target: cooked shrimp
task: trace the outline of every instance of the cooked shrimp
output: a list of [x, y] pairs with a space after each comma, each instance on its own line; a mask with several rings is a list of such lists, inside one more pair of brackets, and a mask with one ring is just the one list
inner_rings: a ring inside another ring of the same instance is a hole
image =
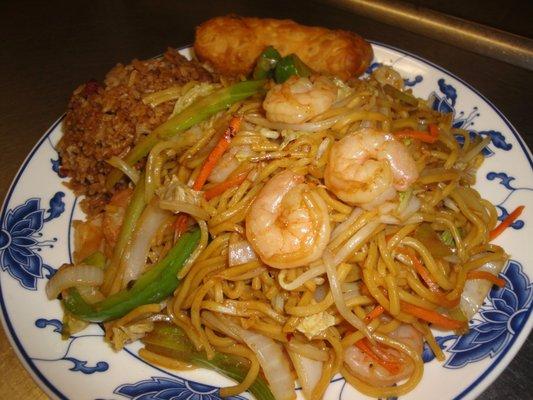
[[322, 76], [307, 78], [292, 76], [284, 83], [273, 86], [267, 93], [263, 106], [266, 111], [267, 119], [274, 122], [295, 123], [300, 123], [306, 121], [330, 108], [337, 96], [337, 88], [329, 78]]
[[304, 177], [289, 170], [285, 170], [271, 178], [256, 197], [246, 217], [246, 235], [257, 255], [267, 264], [276, 268], [291, 268], [305, 265], [320, 258], [329, 240], [330, 234], [330, 223], [326, 204], [316, 191], [304, 183]]
[[[393, 360], [398, 364], [398, 371], [394, 373], [390, 372], [374, 360], [364, 352], [355, 346], [351, 346], [346, 349], [344, 353], [344, 361], [354, 375], [369, 384], [380, 387], [390, 386], [400, 381], [409, 377], [413, 371], [413, 363], [409, 357], [392, 348], [379, 345], [372, 349], [377, 357]], [[421, 355], [423, 348], [423, 337], [417, 330], [410, 325], [402, 324], [394, 331], [389, 334], [391, 338], [410, 347]]]
[[398, 190], [406, 190], [418, 177], [418, 171], [414, 160], [403, 143], [396, 140], [390, 135], [370, 129], [364, 129], [356, 133], [346, 136], [332, 146], [324, 175], [326, 186], [341, 199], [349, 204], [361, 206], [367, 208], [373, 208], [393, 198]]

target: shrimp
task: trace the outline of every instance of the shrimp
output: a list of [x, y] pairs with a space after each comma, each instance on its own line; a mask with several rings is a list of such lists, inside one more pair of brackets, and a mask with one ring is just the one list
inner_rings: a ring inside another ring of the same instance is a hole
[[324, 175], [326, 187], [342, 200], [352, 205], [357, 205], [366, 208], [373, 208], [393, 198], [398, 190], [402, 191], [407, 189], [418, 177], [418, 171], [414, 160], [403, 143], [396, 140], [390, 135], [370, 129], [364, 129], [346, 136], [332, 146]]
[[[414, 366], [410, 358], [397, 350], [389, 347], [379, 345], [372, 349], [377, 356], [384, 359], [390, 358], [399, 364], [399, 368], [397, 372], [393, 373], [386, 369], [357, 347], [353, 346], [348, 347], [344, 353], [344, 361], [354, 375], [366, 382], [374, 386], [383, 387], [391, 386], [396, 383], [407, 378], [412, 374]], [[405, 324], [401, 324], [398, 328], [389, 334], [391, 338], [408, 346], [419, 354], [422, 354], [423, 346], [423, 335], [410, 325]]]
[[263, 106], [266, 111], [267, 119], [273, 122], [280, 122], [293, 124], [305, 122], [317, 115], [329, 109], [337, 97], [337, 88], [329, 78], [322, 76], [315, 76], [308, 78], [303, 78], [295, 76], [291, 76], [286, 82], [273, 86], [267, 93]]
[[320, 258], [330, 238], [330, 223], [326, 204], [316, 191], [304, 182], [304, 177], [289, 170], [285, 170], [271, 178], [259, 193], [251, 206], [246, 218], [246, 236], [256, 253], [267, 265], [277, 268], [292, 268], [306, 265]]

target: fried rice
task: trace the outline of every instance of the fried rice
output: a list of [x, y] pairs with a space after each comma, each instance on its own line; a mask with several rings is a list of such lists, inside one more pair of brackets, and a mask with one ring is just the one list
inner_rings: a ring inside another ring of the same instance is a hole
[[105, 161], [114, 156], [122, 157], [141, 138], [167, 119], [173, 108], [173, 102], [165, 102], [156, 106], [145, 104], [142, 100], [143, 96], [160, 90], [192, 81], [209, 82], [215, 80], [215, 76], [206, 70], [196, 61], [189, 61], [174, 49], [168, 49], [162, 57], [141, 61], [136, 59], [127, 65], [117, 64], [106, 76], [102, 85], [95, 81], [90, 81], [78, 87], [72, 94], [63, 126], [64, 135], [58, 145], [58, 149], [61, 160], [60, 175], [71, 178], [68, 185], [78, 195], [86, 196], [81, 204], [83, 211], [90, 215], [100, 212], [113, 193], [105, 188], [105, 179], [112, 167]]

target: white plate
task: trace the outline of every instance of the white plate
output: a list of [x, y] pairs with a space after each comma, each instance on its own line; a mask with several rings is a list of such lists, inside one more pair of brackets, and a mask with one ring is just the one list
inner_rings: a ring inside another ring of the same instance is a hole
[[[27, 157], [8, 192], [2, 209], [0, 237], [0, 301], [3, 326], [22, 362], [45, 392], [55, 399], [186, 399], [209, 400], [218, 399], [218, 387], [230, 382], [211, 371], [199, 370], [177, 374], [145, 363], [136, 356], [138, 345], [129, 346], [125, 351], [116, 353], [102, 340], [102, 331], [97, 324], [63, 342], [60, 335], [62, 312], [58, 301], [51, 302], [46, 299], [44, 288], [50, 273], [71, 257], [71, 220], [82, 217], [73, 194], [63, 186], [63, 180], [57, 175], [58, 157], [54, 147], [61, 135], [61, 118], [46, 133]], [[502, 275], [507, 282], [505, 289], [493, 289], [480, 312], [471, 322], [470, 333], [460, 337], [440, 333], [437, 338], [447, 357], [446, 363], [442, 364], [433, 359], [429, 350], [424, 351], [425, 373], [418, 387], [402, 399], [430, 398], [437, 393], [440, 399], [475, 398], [497, 377], [511, 360], [527, 337], [533, 325], [531, 317], [533, 290], [529, 277], [533, 275], [533, 253], [528, 248], [528, 238], [533, 237], [533, 229], [529, 222], [533, 220], [533, 174], [531, 153], [509, 121], [486, 99], [468, 84], [439, 67], [414, 55], [380, 44], [373, 44], [376, 62], [392, 65], [402, 74], [419, 97], [434, 97], [434, 106], [440, 110], [455, 112], [455, 125], [471, 130], [472, 135], [490, 136], [492, 140], [486, 151], [487, 159], [479, 170], [477, 187], [483, 196], [498, 205], [500, 215], [511, 211], [521, 204], [526, 205], [524, 213], [497, 241], [512, 256]], [[330, 386], [324, 398], [339, 400], [364, 398], [338, 377]]]

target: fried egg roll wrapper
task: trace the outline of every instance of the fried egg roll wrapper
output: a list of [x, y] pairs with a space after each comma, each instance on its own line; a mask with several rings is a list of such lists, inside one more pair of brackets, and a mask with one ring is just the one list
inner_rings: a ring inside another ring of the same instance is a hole
[[199, 60], [208, 64], [217, 72], [224, 75], [247, 75], [251, 73], [258, 57], [265, 48], [270, 45], [274, 47], [284, 56], [295, 52], [307, 65], [319, 73], [337, 76], [344, 80], [361, 75], [368, 67], [373, 57], [373, 52], [370, 44], [361, 37], [353, 32], [301, 25], [291, 20], [263, 19], [232, 16], [225, 16], [211, 19], [197, 27], [194, 49]]

